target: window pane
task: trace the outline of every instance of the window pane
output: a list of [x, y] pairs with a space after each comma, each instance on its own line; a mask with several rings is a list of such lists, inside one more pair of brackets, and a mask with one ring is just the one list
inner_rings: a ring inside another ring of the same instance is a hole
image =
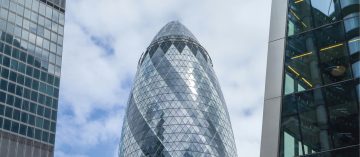
[[358, 157], [359, 155], [360, 147], [358, 146], [354, 146], [350, 147], [341, 149], [335, 150], [328, 152], [319, 153], [307, 156], [305, 157]]
[[318, 87], [324, 85], [347, 80], [352, 78], [349, 55], [342, 22], [339, 23], [323, 27], [313, 31], [294, 36], [288, 37], [285, 53], [285, 64], [284, 95]]
[[288, 21], [288, 36], [289, 36], [303, 32], [326, 24], [333, 23], [342, 19], [341, 17], [339, 0], [289, 0]]
[[312, 27], [311, 20], [312, 22], [311, 12], [311, 8], [310, 1], [308, 0], [291, 0], [289, 1], [288, 20], [288, 33], [289, 37], [291, 35], [297, 34], [304, 31], [311, 29]]
[[345, 36], [342, 23], [336, 24], [324, 27], [316, 31], [317, 41], [319, 49], [320, 63], [321, 70], [324, 83], [325, 84], [336, 82], [352, 78], [351, 77], [351, 71], [349, 65], [349, 59], [348, 54], [344, 40], [345, 40]]
[[311, 0], [313, 18], [315, 22], [315, 26], [321, 26], [328, 23], [331, 23], [340, 19], [340, 9], [339, 0]]
[[283, 99], [281, 129], [281, 140], [280, 155], [283, 156], [290, 154], [290, 156], [294, 155], [308, 154], [325, 151], [359, 144], [359, 119], [358, 100], [356, 90], [356, 81], [348, 81], [343, 83], [299, 93], [285, 96]]
[[[289, 94], [293, 92], [298, 92], [304, 89], [310, 89], [315, 87], [315, 85], [321, 85], [322, 83], [321, 81], [320, 70], [318, 67], [318, 62], [317, 51], [316, 40], [315, 36], [313, 32], [309, 32], [301, 35], [289, 37], [287, 43], [285, 54], [285, 73], [286, 77], [285, 81], [285, 94]], [[289, 85], [293, 88], [292, 92], [286, 89]]]

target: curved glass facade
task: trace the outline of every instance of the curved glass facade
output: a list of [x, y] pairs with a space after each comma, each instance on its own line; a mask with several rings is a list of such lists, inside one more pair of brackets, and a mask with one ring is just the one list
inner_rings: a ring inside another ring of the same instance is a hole
[[120, 157], [145, 156], [187, 157], [197, 156], [236, 157], [236, 149], [228, 113], [224, 99], [216, 77], [212, 67], [211, 59], [206, 51], [187, 28], [177, 21], [173, 21], [164, 26], [156, 36], [147, 50], [140, 59], [134, 85], [130, 95], [122, 132], [119, 154]]
[[359, 121], [360, 79], [360, 64], [359, 11], [360, 5], [358, 0], [289, 0], [287, 22], [287, 33], [285, 49], [282, 104], [280, 134], [280, 142], [279, 157], [286, 157], [301, 156], [316, 157], [352, 157], [359, 156]]

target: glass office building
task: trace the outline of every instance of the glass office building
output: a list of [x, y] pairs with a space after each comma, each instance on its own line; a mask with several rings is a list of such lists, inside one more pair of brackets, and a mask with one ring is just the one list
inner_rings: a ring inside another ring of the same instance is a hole
[[131, 92], [122, 131], [119, 155], [121, 157], [138, 157], [142, 156], [161, 157], [189, 157], [194, 156], [233, 157], [237, 156], [232, 129], [223, 95], [213, 69], [211, 59], [207, 52], [187, 28], [177, 21], [173, 21], [164, 26], [155, 37], [139, 61], [138, 68], [133, 88]]
[[65, 0], [0, 0], [0, 106], [0, 157], [50, 157], [54, 156], [54, 148], [59, 91], [61, 65], [62, 47], [64, 31], [64, 22]]
[[360, 149], [359, 142], [359, 111], [360, 89], [360, 1], [356, 0], [273, 0], [272, 9], [267, 71], [264, 111], [264, 119], [261, 150], [261, 157], [292, 157], [296, 156], [317, 157], [358, 157]]

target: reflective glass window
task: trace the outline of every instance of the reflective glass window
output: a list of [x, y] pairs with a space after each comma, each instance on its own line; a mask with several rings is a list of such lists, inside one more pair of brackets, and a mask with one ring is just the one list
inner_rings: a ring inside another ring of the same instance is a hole
[[349, 64], [349, 53], [346, 45], [342, 22], [340, 22], [335, 24], [326, 26], [321, 28], [294, 36], [288, 37], [285, 52], [285, 63], [284, 68], [285, 72], [284, 81], [284, 95], [288, 94], [314, 88], [319, 86], [347, 80], [352, 78], [351, 67]]
[[305, 157], [358, 157], [359, 155], [360, 147], [358, 146], [351, 146], [353, 147], [348, 147], [340, 149], [330, 151], [326, 152], [315, 153], [307, 156]]
[[285, 74], [285, 83], [284, 90], [285, 94], [301, 91], [305, 89], [310, 89], [315, 87], [315, 85], [322, 84], [321, 80], [320, 71], [318, 65], [318, 61], [316, 41], [315, 35], [312, 31], [301, 35], [289, 37], [286, 48], [285, 61], [285, 68], [284, 66]]
[[28, 127], [24, 126], [26, 125], [20, 124], [20, 129], [19, 133], [25, 136], [26, 136], [26, 128]]
[[335, 22], [341, 19], [340, 4], [339, 0], [289, 0], [288, 21], [288, 36], [300, 33], [326, 24]]
[[359, 144], [359, 115], [358, 100], [355, 87], [357, 81], [348, 81], [346, 82], [295, 94], [288, 95], [283, 98], [281, 127], [281, 131], [280, 135], [281, 139], [280, 152], [280, 156], [285, 157], [291, 157], [295, 156], [315, 153]]
[[339, 23], [323, 27], [315, 31], [316, 33], [317, 41], [319, 49], [320, 65], [321, 70], [324, 83], [325, 84], [336, 82], [344, 80], [351, 78], [351, 70], [350, 70], [348, 54], [346, 47], [345, 38], [345, 34], [344, 34], [342, 22]]

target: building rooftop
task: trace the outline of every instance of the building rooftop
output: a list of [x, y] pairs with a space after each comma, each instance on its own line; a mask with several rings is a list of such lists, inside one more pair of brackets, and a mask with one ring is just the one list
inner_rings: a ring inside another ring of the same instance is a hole
[[172, 21], [168, 23], [157, 33], [157, 34], [152, 41], [152, 43], [163, 38], [170, 37], [179, 38], [187, 38], [191, 39], [195, 41], [197, 41], [197, 40], [193, 34], [182, 24], [178, 21]]

